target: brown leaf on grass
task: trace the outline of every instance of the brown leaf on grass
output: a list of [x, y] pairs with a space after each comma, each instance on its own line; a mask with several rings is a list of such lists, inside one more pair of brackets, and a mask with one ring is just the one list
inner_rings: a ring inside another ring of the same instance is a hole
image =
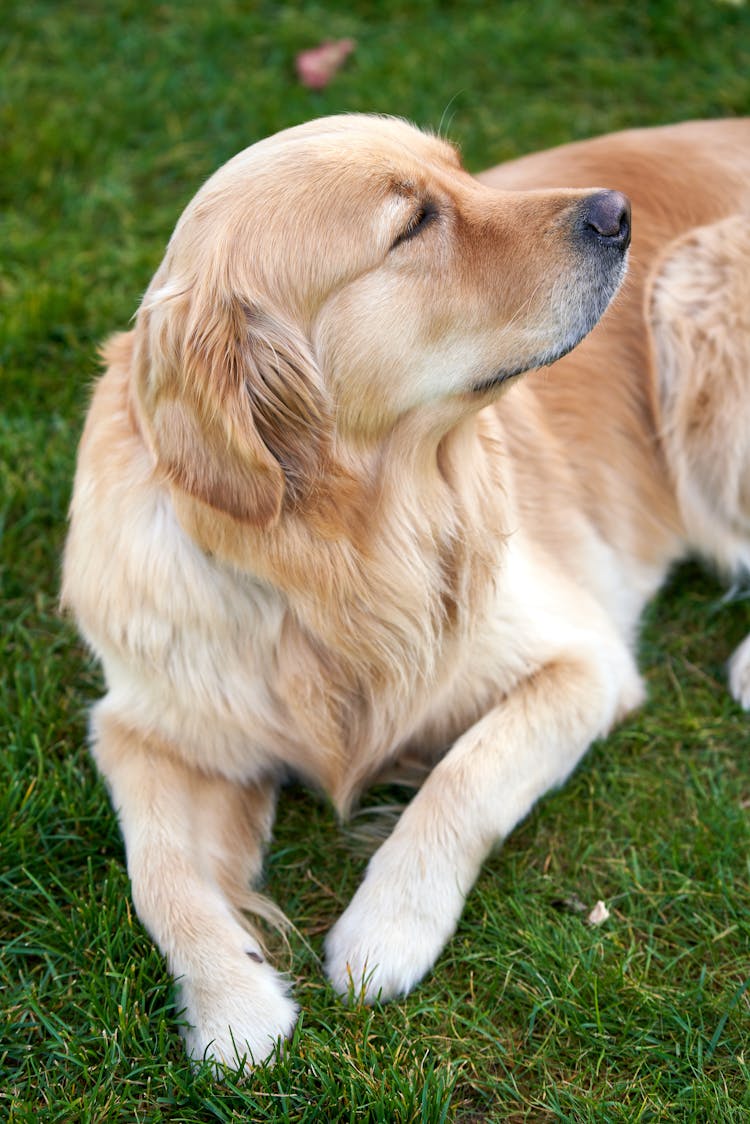
[[314, 48], [299, 53], [296, 57], [295, 64], [299, 81], [305, 86], [311, 89], [322, 89], [329, 83], [356, 45], [355, 41], [350, 38], [336, 41], [327, 41]]

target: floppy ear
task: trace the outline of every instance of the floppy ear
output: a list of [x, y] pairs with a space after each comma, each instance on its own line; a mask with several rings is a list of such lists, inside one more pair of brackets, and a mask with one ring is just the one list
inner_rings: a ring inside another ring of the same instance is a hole
[[136, 348], [137, 393], [158, 462], [170, 482], [193, 497], [240, 520], [263, 529], [278, 520], [285, 497], [297, 503], [314, 478], [328, 426], [322, 385], [310, 348], [301, 333], [261, 306], [224, 293], [205, 293], [196, 285], [183, 289], [170, 285], [147, 294], [138, 317]]

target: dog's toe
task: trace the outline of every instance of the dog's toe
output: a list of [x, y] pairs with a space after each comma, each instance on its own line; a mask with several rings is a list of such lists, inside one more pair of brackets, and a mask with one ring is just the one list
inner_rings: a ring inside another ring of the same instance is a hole
[[199, 980], [179, 980], [179, 993], [186, 1023], [183, 1033], [188, 1054], [195, 1062], [210, 1061], [218, 1073], [222, 1070], [249, 1071], [253, 1066], [272, 1060], [282, 1041], [291, 1035], [297, 1018], [298, 1007], [290, 996], [287, 981], [267, 963], [258, 959], [254, 950], [230, 965], [220, 978], [212, 977]]
[[454, 930], [463, 900], [454, 886], [449, 886], [443, 897], [422, 892], [418, 886], [393, 879], [377, 878], [371, 871], [326, 939], [326, 970], [333, 986], [342, 996], [366, 1002], [385, 1001], [409, 993], [432, 967]]
[[369, 1004], [377, 1001], [384, 1002], [408, 993], [430, 967], [432, 956], [423, 964], [416, 948], [409, 946], [395, 925], [386, 933], [360, 933], [355, 922], [345, 915], [332, 931], [326, 943], [326, 970], [333, 987], [344, 998]]

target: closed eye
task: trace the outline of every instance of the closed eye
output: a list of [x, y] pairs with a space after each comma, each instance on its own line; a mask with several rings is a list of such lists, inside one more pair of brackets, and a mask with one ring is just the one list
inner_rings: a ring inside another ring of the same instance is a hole
[[400, 244], [422, 233], [439, 215], [437, 208], [432, 202], [421, 204], [410, 218], [408, 223], [393, 242], [391, 249], [395, 249]]

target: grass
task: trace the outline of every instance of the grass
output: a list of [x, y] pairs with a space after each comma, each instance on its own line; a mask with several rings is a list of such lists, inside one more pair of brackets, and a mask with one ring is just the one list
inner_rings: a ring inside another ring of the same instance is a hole
[[[686, 2], [442, 2], [162, 3], [28, 0], [3, 14], [0, 119], [4, 151], [0, 179], [0, 339], [1, 725], [5, 749], [0, 760], [1, 895], [0, 1116], [13, 1121], [567, 1121], [738, 1121], [750, 1113], [748, 810], [747, 719], [726, 695], [722, 662], [750, 627], [750, 601], [722, 605], [720, 588], [692, 566], [680, 571], [647, 620], [641, 651], [651, 696], [641, 714], [592, 751], [565, 790], [546, 800], [486, 865], [453, 941], [426, 982], [405, 1001], [372, 1011], [341, 1006], [327, 987], [318, 964], [323, 934], [353, 892], [365, 861], [355, 835], [338, 827], [330, 810], [299, 788], [285, 794], [268, 866], [268, 889], [297, 924], [288, 964], [305, 1014], [282, 1059], [244, 1083], [190, 1070], [178, 1041], [165, 968], [133, 914], [116, 822], [85, 750], [85, 705], [100, 689], [99, 675], [56, 608], [60, 552], [77, 439], [96, 367], [96, 342], [130, 318], [182, 207], [217, 163], [262, 135], [311, 116], [350, 109], [398, 113], [452, 134], [475, 169], [520, 152], [623, 126], [750, 111], [750, 11], [744, 2]], [[316, 94], [295, 84], [293, 54], [325, 38], [356, 37], [355, 57], [329, 88]], [[599, 929], [555, 904], [575, 896], [588, 904], [605, 898], [613, 916]]]

